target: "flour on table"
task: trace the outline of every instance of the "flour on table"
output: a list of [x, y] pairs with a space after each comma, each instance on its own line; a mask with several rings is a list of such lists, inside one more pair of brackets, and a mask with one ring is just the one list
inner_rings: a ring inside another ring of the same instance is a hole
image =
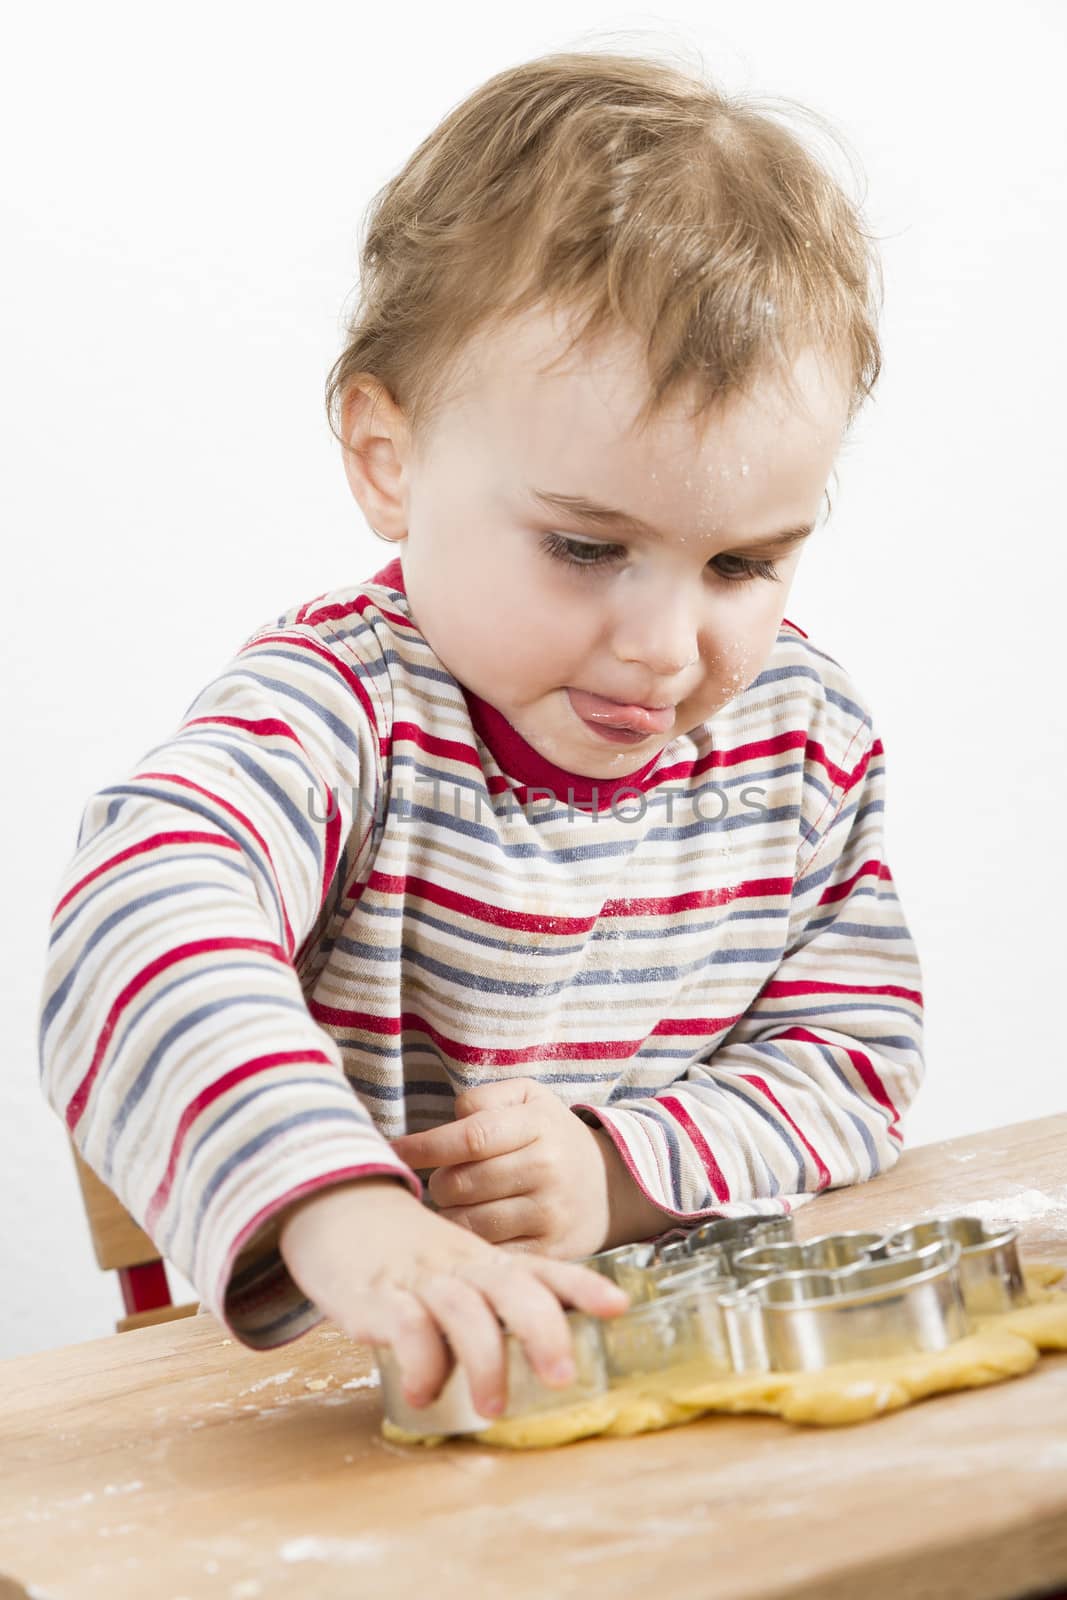
[[296, 1369], [286, 1369], [288, 1370], [261, 1379], [242, 1392], [242, 1395], [257, 1392], [271, 1385], [276, 1385], [287, 1381], [295, 1375]]
[[1034, 1189], [1024, 1189], [1015, 1194], [988, 1201], [980, 1200], [953, 1205], [949, 1211], [942, 1206], [929, 1207], [922, 1215], [963, 1215], [974, 1216], [988, 1222], [1022, 1223], [1055, 1216], [1063, 1231], [1067, 1232], [1067, 1184], [1058, 1189], [1045, 1192]]
[[283, 1561], [293, 1563], [310, 1561], [330, 1563], [346, 1563], [353, 1564], [381, 1559], [387, 1547], [384, 1541], [371, 1539], [360, 1540], [306, 1536], [290, 1540], [280, 1547], [278, 1554]]

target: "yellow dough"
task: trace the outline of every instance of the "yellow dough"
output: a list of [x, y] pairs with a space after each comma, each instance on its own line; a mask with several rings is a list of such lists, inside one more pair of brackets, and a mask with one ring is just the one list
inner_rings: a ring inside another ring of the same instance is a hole
[[[1063, 1266], [1034, 1262], [1024, 1268], [1031, 1305], [976, 1321], [976, 1332], [941, 1351], [838, 1364], [820, 1371], [709, 1375], [706, 1367], [695, 1364], [629, 1380], [595, 1399], [555, 1410], [496, 1422], [466, 1439], [513, 1449], [547, 1448], [594, 1435], [624, 1436], [681, 1424], [710, 1412], [775, 1414], [792, 1423], [838, 1425], [860, 1422], [934, 1393], [991, 1384], [1024, 1373], [1036, 1364], [1041, 1350], [1067, 1350], [1067, 1295], [1049, 1288], [1065, 1275]], [[446, 1435], [415, 1436], [385, 1420], [382, 1434], [392, 1442], [430, 1446], [442, 1443]]]

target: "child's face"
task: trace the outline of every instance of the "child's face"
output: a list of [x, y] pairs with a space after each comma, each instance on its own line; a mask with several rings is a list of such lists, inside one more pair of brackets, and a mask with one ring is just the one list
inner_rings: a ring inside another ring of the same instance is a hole
[[[708, 719], [757, 676], [774, 643], [800, 553], [800, 539], [779, 538], [757, 551], [755, 541], [814, 523], [845, 425], [849, 394], [842, 373], [823, 372], [811, 356], [798, 362], [792, 403], [771, 383], [692, 423], [676, 405], [638, 435], [630, 426], [648, 391], [638, 348], [615, 339], [547, 375], [538, 370], [563, 349], [564, 323], [541, 312], [478, 342], [473, 381], [437, 416], [418, 450], [403, 452], [397, 481], [404, 578], [414, 620], [452, 676], [497, 708], [538, 752], [561, 768], [593, 778], [616, 779], [647, 764], [670, 740]], [[665, 708], [653, 730], [620, 742], [584, 718], [596, 703], [568, 695], [571, 689], [628, 705]], [[588, 500], [626, 513], [630, 523], [596, 524], [539, 501], [534, 492]], [[758, 568], [748, 577], [751, 561], [771, 562], [777, 578]]]

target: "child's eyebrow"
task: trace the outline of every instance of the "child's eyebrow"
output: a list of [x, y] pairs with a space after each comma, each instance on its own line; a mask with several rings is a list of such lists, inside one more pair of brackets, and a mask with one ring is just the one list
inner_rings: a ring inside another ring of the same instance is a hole
[[[591, 501], [585, 497], [533, 489], [529, 493], [547, 510], [560, 512], [598, 528], [626, 529], [639, 532], [652, 541], [662, 542], [664, 537], [660, 530], [635, 515]], [[815, 523], [810, 523], [793, 527], [748, 541], [733, 541], [739, 549], [758, 551], [799, 543], [814, 531]]]

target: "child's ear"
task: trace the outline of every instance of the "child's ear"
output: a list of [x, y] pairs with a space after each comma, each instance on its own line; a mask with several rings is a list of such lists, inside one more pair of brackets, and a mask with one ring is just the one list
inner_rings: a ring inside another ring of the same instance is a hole
[[394, 542], [407, 537], [406, 464], [409, 458], [410, 432], [408, 420], [381, 383], [369, 375], [358, 375], [348, 388], [341, 409], [341, 430], [344, 443], [343, 463], [350, 488], [373, 531]]

